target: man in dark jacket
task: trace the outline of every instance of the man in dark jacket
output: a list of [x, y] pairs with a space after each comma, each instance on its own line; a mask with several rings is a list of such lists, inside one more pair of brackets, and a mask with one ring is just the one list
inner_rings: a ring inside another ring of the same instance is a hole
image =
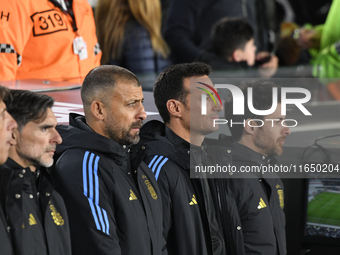
[[102, 255], [106, 254], [147, 255], [160, 255], [165, 244], [162, 233], [162, 207], [159, 189], [152, 173], [144, 162], [136, 162], [132, 165], [129, 160], [129, 145], [137, 143], [139, 139], [139, 130], [146, 115], [143, 105], [143, 92], [138, 78], [128, 70], [117, 66], [101, 66], [89, 72], [82, 85], [81, 94], [85, 113], [85, 117], [77, 114], [70, 114], [70, 126], [59, 126], [58, 130], [63, 138], [63, 144], [57, 147], [57, 161], [54, 175], [57, 187], [65, 201], [69, 215], [72, 243], [72, 251], [74, 255], [87, 254]]
[[[212, 180], [204, 178], [190, 179], [190, 165], [207, 163], [211, 148], [207, 147], [203, 142], [205, 135], [217, 130], [219, 126], [213, 126], [213, 120], [218, 118], [218, 114], [222, 109], [221, 102], [215, 103], [204, 90], [208, 89], [211, 94], [214, 89], [211, 81], [208, 76], [211, 70], [209, 65], [197, 62], [188, 64], [180, 64], [168, 67], [159, 75], [155, 83], [154, 90], [155, 103], [164, 122], [154, 121], [148, 122], [141, 130], [141, 141], [134, 149], [139, 150], [138, 156], [143, 158], [155, 175], [162, 194], [164, 224], [164, 233], [169, 254], [183, 255], [190, 254], [226, 254], [226, 250], [223, 232], [220, 226], [222, 219], [215, 208], [216, 196], [215, 186]], [[200, 107], [202, 95], [207, 98], [207, 114], [202, 116]], [[214, 100], [218, 101], [217, 96], [214, 94]], [[221, 154], [222, 148], [216, 152]], [[231, 240], [226, 240], [229, 246]], [[226, 152], [225, 157], [230, 161]]]
[[[4, 101], [10, 94], [8, 89], [0, 85], [0, 146], [0, 166], [7, 161], [9, 149], [13, 141], [12, 136], [12, 132], [17, 126], [16, 122], [8, 112]], [[6, 218], [4, 212], [2, 204], [0, 207], [0, 230], [1, 250], [1, 254], [7, 255], [14, 254], [13, 251], [10, 235], [8, 231], [8, 226]], [[0, 187], [4, 184], [0, 183]]]
[[0, 201], [4, 210], [15, 254], [39, 254], [44, 255], [71, 254], [71, 247], [68, 218], [65, 206], [61, 197], [54, 189], [52, 180], [48, 169], [53, 163], [53, 157], [56, 145], [61, 143], [62, 139], [56, 129], [57, 121], [51, 109], [54, 102], [52, 97], [22, 90], [11, 90], [11, 98], [6, 102], [9, 112], [18, 123], [18, 128], [11, 133], [16, 144], [11, 146], [8, 160], [1, 166], [0, 173]]
[[[244, 115], [233, 115], [233, 98], [231, 97], [226, 101], [225, 108], [225, 117], [228, 123], [232, 136], [235, 141], [232, 145], [233, 164], [238, 171], [249, 171], [249, 169], [261, 169], [262, 166], [274, 166], [277, 162], [274, 156], [281, 155], [283, 146], [286, 136], [290, 134], [290, 130], [285, 123], [285, 116], [281, 112], [281, 96], [279, 90], [277, 94], [277, 105], [272, 108], [273, 101], [272, 90], [277, 87], [274, 83], [258, 81], [251, 81], [240, 86], [245, 98]], [[286, 246], [284, 204], [283, 184], [279, 177], [274, 173], [253, 172], [245, 173], [235, 173], [233, 177], [242, 177], [226, 179], [229, 194], [236, 200], [240, 217], [244, 240], [244, 245], [246, 254], [275, 254], [282, 255], [286, 254]], [[250, 111], [246, 103], [248, 98], [248, 88], [253, 88], [253, 107], [257, 110], [265, 110], [272, 109], [272, 113], [264, 116], [255, 114]]]

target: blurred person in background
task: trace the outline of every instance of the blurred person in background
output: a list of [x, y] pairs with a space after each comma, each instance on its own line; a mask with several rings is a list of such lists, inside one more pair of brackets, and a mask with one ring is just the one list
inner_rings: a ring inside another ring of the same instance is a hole
[[[226, 17], [243, 17], [251, 24], [254, 30], [254, 36], [255, 44], [258, 50], [256, 60], [262, 60], [267, 58], [275, 52], [275, 35], [279, 29], [279, 23], [283, 20], [293, 21], [294, 14], [287, 0], [278, 1], [266, 0], [208, 0], [200, 0], [196, 1], [186, 0], [172, 0], [169, 7], [168, 18], [164, 28], [164, 37], [171, 50], [171, 57], [175, 63], [183, 63], [197, 60], [200, 55], [205, 50], [209, 48], [209, 38], [213, 26], [219, 19]], [[266, 64], [271, 68], [277, 68], [278, 64], [276, 58], [271, 58]]]
[[[269, 77], [275, 73], [277, 69], [271, 67], [270, 63], [259, 63], [256, 59], [256, 47], [254, 43], [254, 31], [250, 23], [246, 20], [242, 18], [223, 18], [213, 26], [210, 43], [211, 43], [211, 49], [200, 55], [199, 60], [211, 64], [214, 70], [222, 70], [226, 71], [243, 69], [246, 70], [250, 70], [252, 66], [260, 67], [258, 69], [260, 76]], [[268, 57], [277, 63], [278, 61], [277, 57], [274, 55]]]
[[161, 25], [162, 17], [160, 0], [99, 0], [96, 9], [96, 22], [98, 39], [103, 51], [101, 62], [103, 64], [119, 65], [137, 74], [159, 73], [171, 63], [166, 59], [170, 51], [161, 34]]
[[92, 9], [87, 0], [75, 0], [71, 1], [65, 0], [20, 0], [16, 1], [8, 0], [1, 1], [0, 12], [0, 80], [29, 79], [35, 78], [53, 80], [77, 82], [81, 82], [83, 77], [92, 69], [100, 64], [101, 52], [97, 40]]

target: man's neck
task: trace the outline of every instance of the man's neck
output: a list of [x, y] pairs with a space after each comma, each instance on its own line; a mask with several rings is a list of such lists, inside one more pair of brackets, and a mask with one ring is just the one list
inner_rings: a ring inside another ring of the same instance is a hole
[[10, 158], [14, 161], [19, 165], [25, 168], [29, 167], [30, 168], [32, 172], [34, 172], [36, 171], [36, 167], [32, 165], [32, 163], [26, 159], [21, 158], [16, 151], [14, 146], [11, 146], [11, 148], [9, 152], [9, 158]]
[[243, 145], [254, 151], [263, 155], [268, 156], [262, 149], [256, 146], [253, 142], [243, 138], [243, 136], [239, 142], [238, 140], [238, 143]]
[[179, 125], [171, 124], [173, 123], [168, 123], [167, 126], [169, 128], [177, 135], [183, 139], [191, 144], [198, 146], [201, 146], [204, 139], [204, 136], [199, 134], [194, 134], [188, 130], [183, 127]]

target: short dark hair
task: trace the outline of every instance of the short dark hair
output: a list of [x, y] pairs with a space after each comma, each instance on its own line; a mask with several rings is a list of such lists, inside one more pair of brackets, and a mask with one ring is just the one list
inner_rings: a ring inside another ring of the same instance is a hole
[[4, 102], [9, 95], [10, 97], [10, 91], [9, 89], [5, 87], [0, 85], [0, 102], [2, 101]]
[[225, 59], [227, 59], [231, 57], [233, 53], [236, 49], [240, 49], [244, 50], [247, 43], [254, 37], [254, 33], [253, 29], [249, 23], [245, 19], [239, 18], [223, 18], [215, 24], [212, 29], [211, 40], [212, 47], [213, 51], [216, 55], [220, 56]]
[[165, 123], [170, 123], [170, 115], [166, 105], [168, 100], [174, 99], [186, 104], [186, 97], [189, 92], [184, 88], [183, 83], [184, 78], [198, 77], [210, 74], [212, 70], [210, 66], [204, 63], [200, 62], [193, 62], [191, 63], [177, 64], [168, 67], [161, 72], [157, 78], [156, 83], [155, 81], [153, 92], [155, 103], [160, 115]]
[[44, 120], [47, 114], [47, 109], [52, 107], [54, 103], [54, 99], [49, 96], [25, 90], [11, 90], [11, 98], [8, 97], [6, 101], [7, 110], [16, 121], [18, 125], [18, 129], [20, 132], [26, 124], [31, 121], [39, 122]]
[[81, 98], [83, 102], [84, 108], [91, 105], [94, 100], [99, 100], [107, 104], [106, 96], [109, 90], [114, 88], [118, 81], [128, 81], [133, 82], [137, 87], [141, 86], [140, 82], [135, 74], [125, 68], [113, 65], [103, 65], [93, 69], [88, 73], [83, 82], [81, 90]]
[[234, 123], [237, 122], [242, 122], [247, 119], [259, 119], [263, 120], [265, 116], [261, 116], [254, 114], [249, 110], [247, 102], [248, 100], [248, 88], [251, 87], [253, 88], [253, 105], [255, 109], [260, 110], [266, 110], [271, 108], [273, 99], [272, 94], [272, 88], [278, 88], [277, 98], [277, 102], [281, 104], [281, 93], [280, 86], [275, 85], [273, 82], [270, 82], [258, 80], [253, 80], [242, 83], [239, 87], [242, 91], [244, 96], [244, 115], [233, 115], [233, 98], [231, 94], [226, 101], [224, 106], [225, 114], [225, 118], [228, 122], [229, 129], [235, 141], [238, 141], [242, 138], [244, 127], [243, 125], [238, 124], [230, 126], [231, 118]]

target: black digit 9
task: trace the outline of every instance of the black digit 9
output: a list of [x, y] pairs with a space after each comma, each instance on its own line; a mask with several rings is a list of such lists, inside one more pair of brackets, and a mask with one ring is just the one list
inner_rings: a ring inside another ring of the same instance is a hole
[[57, 21], [59, 26], [63, 26], [63, 21], [61, 16], [57, 13], [55, 13], [54, 16], [55, 20]]

